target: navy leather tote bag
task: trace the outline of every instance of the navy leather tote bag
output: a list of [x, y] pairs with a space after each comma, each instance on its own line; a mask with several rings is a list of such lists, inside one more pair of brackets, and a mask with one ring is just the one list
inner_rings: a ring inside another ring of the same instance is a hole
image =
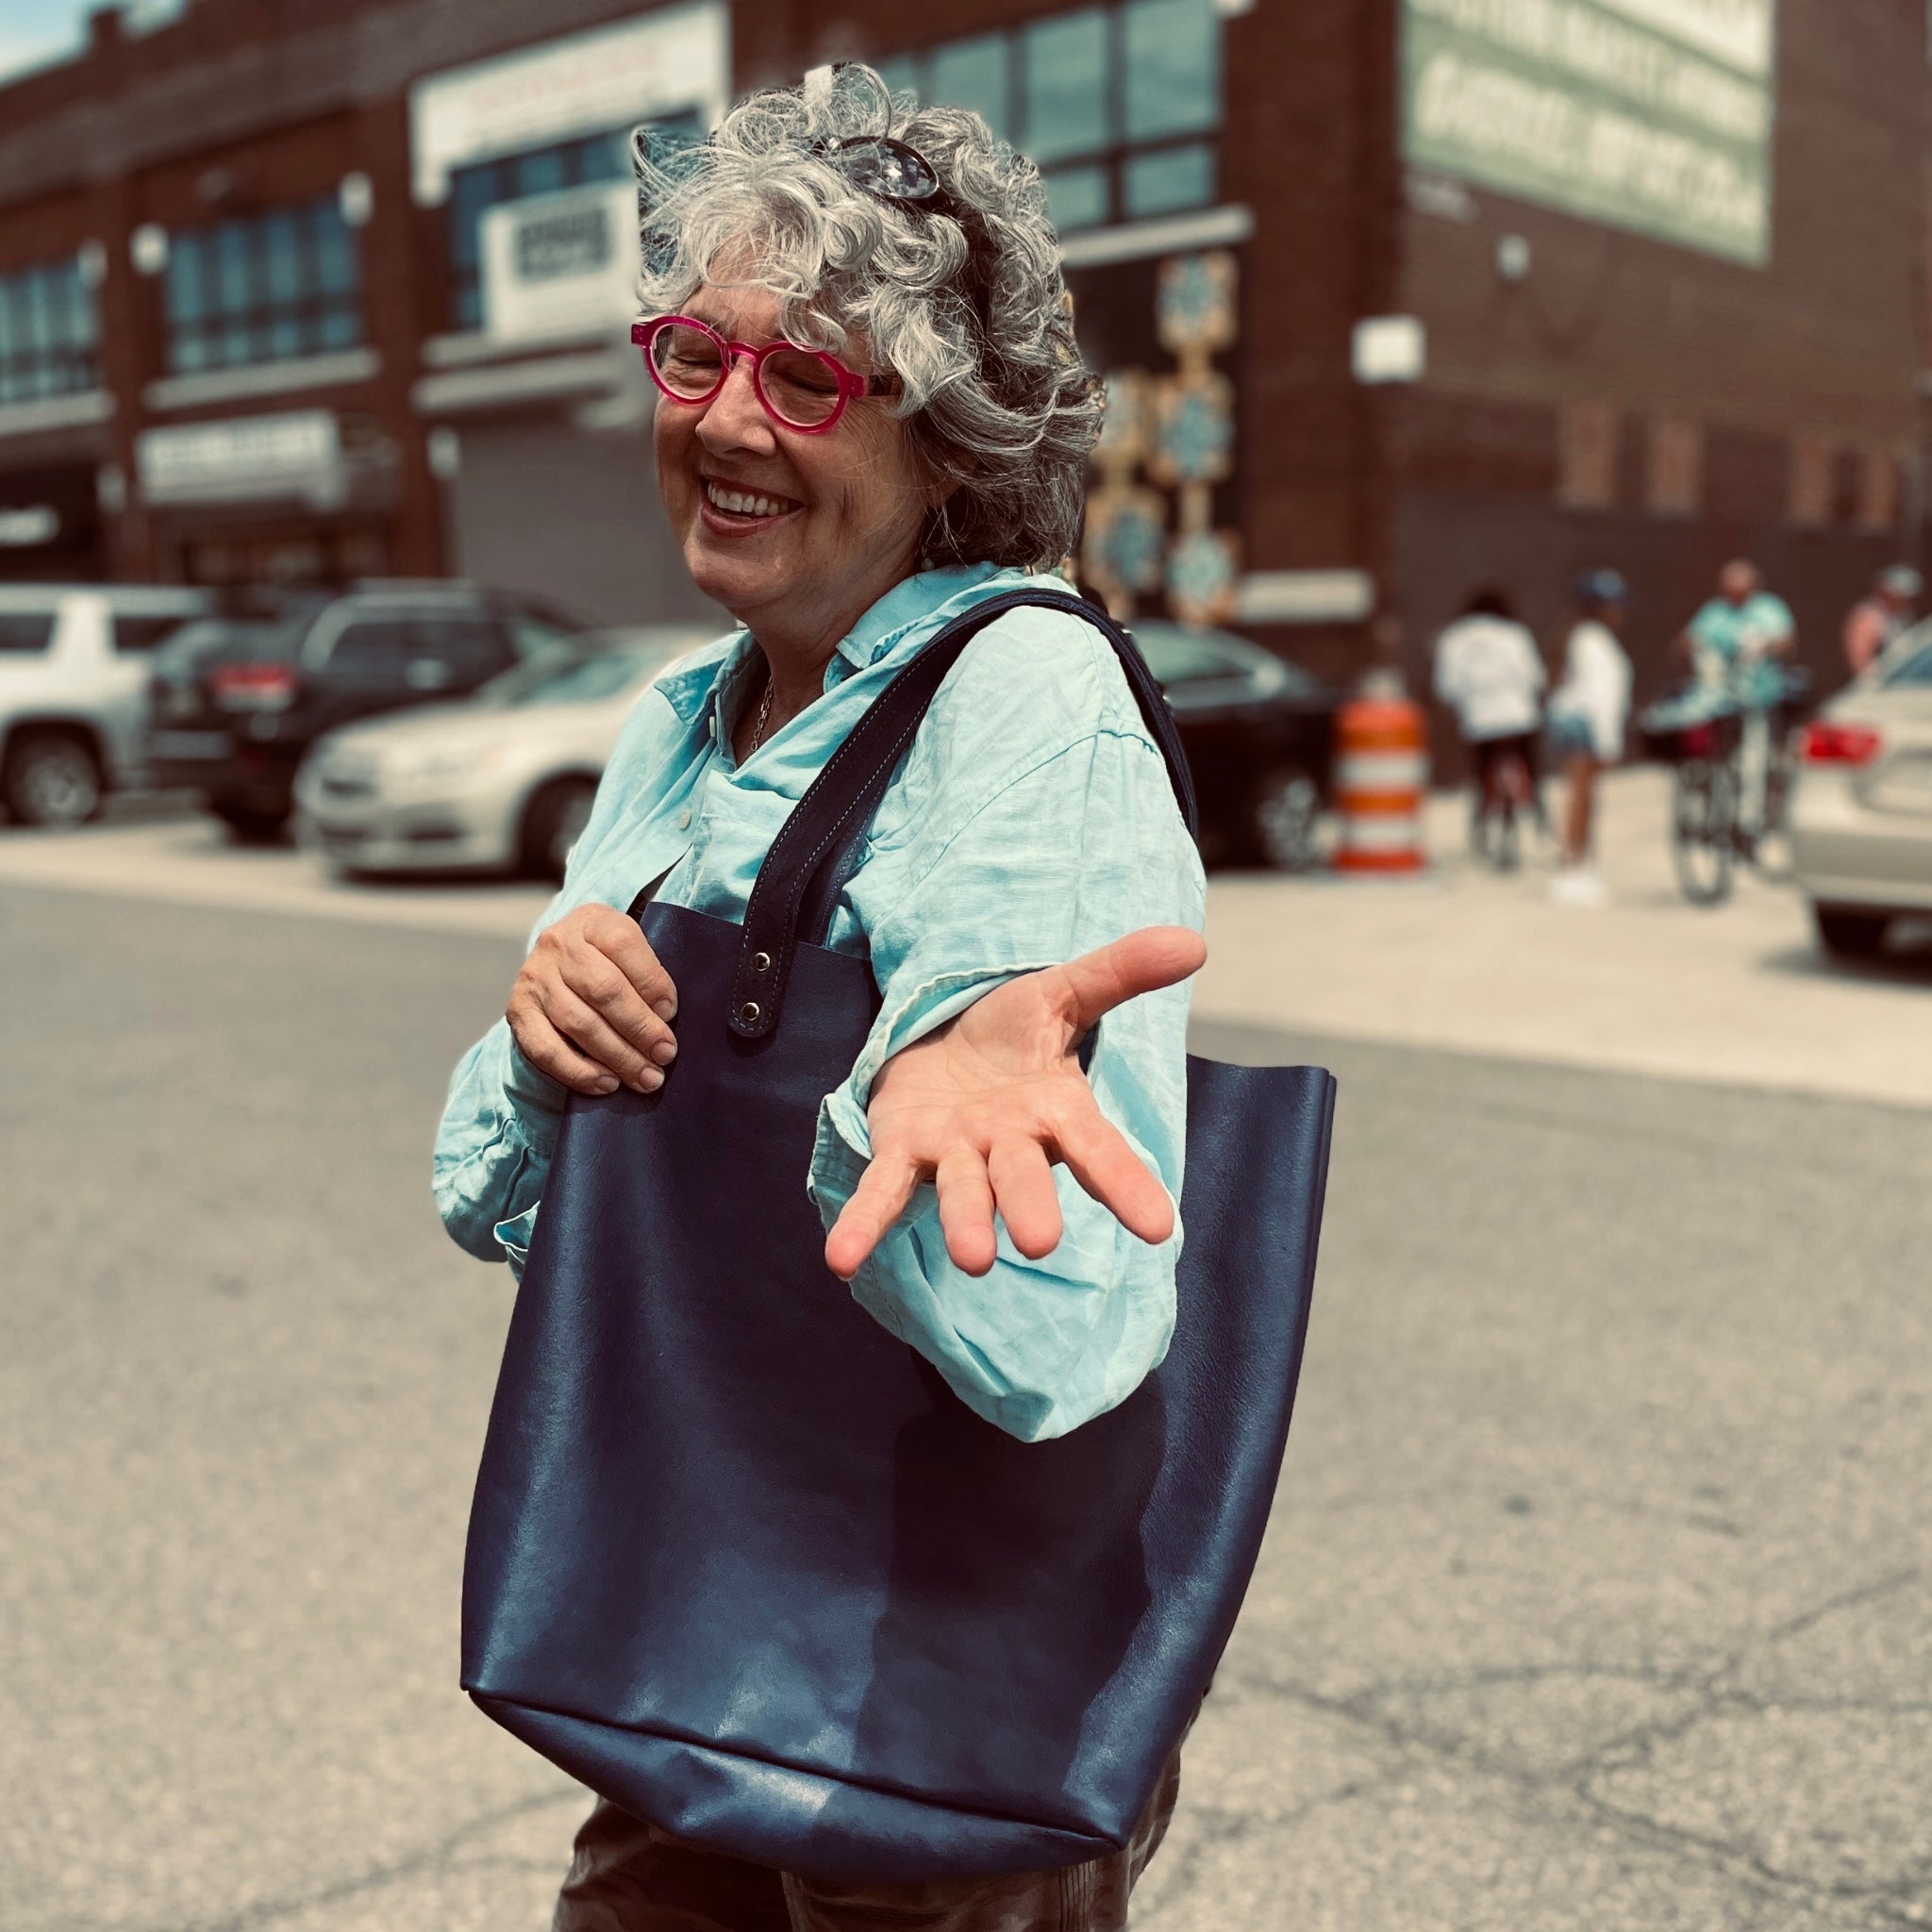
[[[864, 1313], [823, 1263], [824, 1230], [805, 1190], [820, 1100], [848, 1076], [879, 1005], [866, 960], [821, 943], [833, 904], [883, 791], [945, 673], [981, 625], [1038, 592], [991, 600], [942, 632], [875, 702], [795, 808], [763, 865], [741, 925], [666, 904], [633, 908], [680, 993], [678, 1058], [659, 1091], [570, 1099], [512, 1320], [475, 1492], [463, 1586], [463, 1685], [491, 1717], [622, 1808], [701, 1847], [814, 1876], [890, 1882], [1053, 1869], [1124, 1847], [1215, 1671], [1256, 1561], [1281, 1463], [1306, 1331], [1329, 1144], [1334, 1083], [1324, 1071], [1191, 1062], [1177, 1324], [1168, 1357], [1128, 1401], [1062, 1439], [1026, 1445], [975, 1416], [921, 1357]], [[1192, 825], [1192, 792], [1170, 714], [1131, 641], [1078, 605], [1113, 640]]]

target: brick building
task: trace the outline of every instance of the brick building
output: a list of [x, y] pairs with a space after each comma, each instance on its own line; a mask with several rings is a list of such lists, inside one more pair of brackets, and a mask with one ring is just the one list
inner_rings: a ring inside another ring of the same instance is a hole
[[1046, 168], [1089, 353], [1116, 378], [1115, 422], [1097, 474], [1088, 563], [1121, 603], [1214, 617], [1338, 674], [1398, 646], [1417, 657], [1472, 584], [1500, 578], [1553, 641], [1574, 570], [1612, 561], [1638, 586], [1633, 641], [1646, 679], [1721, 558], [1742, 549], [1763, 560], [1824, 665], [1839, 614], [1874, 565], [1922, 544], [1920, 387], [1925, 361], [1926, 19], [1905, 0], [958, 0], [932, 16], [871, 0], [201, 0], [149, 32], [100, 12], [83, 54], [0, 87], [0, 575], [238, 579], [469, 572], [614, 620], [695, 614], [653, 500], [644, 380], [623, 336], [629, 289], [626, 129], [643, 118], [695, 133], [737, 90], [832, 57], [874, 59], [897, 83], [978, 107]]

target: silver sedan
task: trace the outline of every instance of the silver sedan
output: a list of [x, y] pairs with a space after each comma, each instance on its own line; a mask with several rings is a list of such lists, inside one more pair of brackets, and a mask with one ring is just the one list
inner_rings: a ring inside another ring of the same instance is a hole
[[1812, 906], [1821, 942], [1828, 951], [1844, 956], [1876, 955], [1896, 918], [1932, 914], [1932, 624], [1908, 632], [1878, 663], [1831, 701], [1799, 736], [1797, 782], [1790, 807], [1791, 843], [1797, 880]]
[[506, 674], [463, 702], [411, 708], [337, 730], [320, 741], [305, 761], [295, 786], [306, 838], [337, 871], [366, 873], [477, 870], [561, 878], [565, 859], [588, 819], [599, 776], [637, 700], [661, 672], [710, 636], [702, 630], [652, 626], [593, 636], [590, 655], [527, 664]]

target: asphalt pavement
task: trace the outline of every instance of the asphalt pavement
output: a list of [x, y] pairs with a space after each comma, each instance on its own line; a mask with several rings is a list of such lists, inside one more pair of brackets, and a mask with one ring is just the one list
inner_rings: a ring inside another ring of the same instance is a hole
[[[1274, 1523], [1242, 1621], [1188, 1755], [1180, 1818], [1142, 1887], [1135, 1924], [1158, 1932], [1805, 1931], [1917, 1924], [1932, 1913], [1932, 1629], [1924, 1611], [1932, 1527], [1922, 1495], [1932, 1439], [1924, 1204], [1932, 1112], [1831, 1094], [1630, 1072], [1285, 1028], [1228, 995], [1197, 1026], [1199, 1048], [1235, 1058], [1324, 1060], [1342, 1080], [1333, 1182], [1307, 1363]], [[525, 906], [436, 921], [208, 903], [208, 893], [0, 881], [0, 1146], [10, 1181], [0, 1395], [0, 1919], [7, 1932], [540, 1932], [584, 1796], [467, 1707], [456, 1686], [457, 1596], [465, 1513], [510, 1286], [445, 1241], [427, 1202], [426, 1150], [449, 1065], [502, 1003]], [[1289, 958], [1332, 899], [1289, 891], [1276, 927], [1231, 921], [1222, 961], [1266, 988], [1252, 944]], [[1924, 981], [1878, 981], [1871, 1026], [1923, 1027]]]

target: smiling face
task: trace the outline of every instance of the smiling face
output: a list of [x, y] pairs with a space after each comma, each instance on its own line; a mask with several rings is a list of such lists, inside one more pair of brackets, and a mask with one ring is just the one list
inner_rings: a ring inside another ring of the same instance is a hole
[[[867, 608], [915, 568], [920, 530], [939, 494], [918, 460], [906, 425], [877, 397], [855, 398], [829, 430], [815, 434], [788, 429], [769, 417], [756, 395], [749, 360], [735, 358], [723, 389], [708, 405], [691, 405], [659, 394], [655, 416], [655, 448], [660, 493], [693, 581], [772, 648], [826, 656]], [[762, 291], [704, 284], [681, 309], [728, 341], [760, 347], [778, 337], [776, 298]], [[854, 340], [841, 360], [858, 375], [875, 375], [862, 344]]]

